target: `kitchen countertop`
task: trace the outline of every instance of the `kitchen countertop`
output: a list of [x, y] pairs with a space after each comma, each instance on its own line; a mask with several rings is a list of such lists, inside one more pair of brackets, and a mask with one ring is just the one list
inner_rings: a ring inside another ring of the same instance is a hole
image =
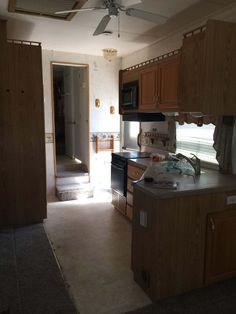
[[147, 193], [151, 196], [155, 198], [172, 198], [180, 196], [195, 195], [208, 193], [215, 192], [227, 192], [235, 190], [236, 192], [236, 175], [228, 175], [219, 173], [218, 171], [206, 169], [202, 169], [202, 174], [194, 178], [191, 176], [177, 174], [173, 174], [167, 173], [158, 175], [158, 180], [168, 181], [172, 181], [177, 182], [177, 189], [171, 189], [159, 188], [153, 183], [149, 183], [142, 181], [139, 182], [134, 185], [134, 189], [139, 189]]
[[145, 170], [150, 164], [151, 162], [151, 158], [140, 158], [136, 159], [129, 159], [128, 164], [141, 168]]

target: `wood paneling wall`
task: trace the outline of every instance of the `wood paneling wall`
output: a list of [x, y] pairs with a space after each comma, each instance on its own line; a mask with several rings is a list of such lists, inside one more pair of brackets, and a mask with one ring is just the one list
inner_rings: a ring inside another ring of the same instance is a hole
[[4, 20], [0, 20], [0, 43], [1, 45], [5, 43], [6, 41], [6, 21]]
[[0, 197], [1, 201], [0, 226], [17, 225], [23, 225], [42, 221], [46, 216], [46, 177], [45, 154], [44, 127], [43, 87], [42, 78], [42, 68], [41, 45], [30, 45], [11, 43], [6, 43], [6, 39], [0, 42], [1, 55], [0, 60], [0, 94], [1, 98], [0, 115]]

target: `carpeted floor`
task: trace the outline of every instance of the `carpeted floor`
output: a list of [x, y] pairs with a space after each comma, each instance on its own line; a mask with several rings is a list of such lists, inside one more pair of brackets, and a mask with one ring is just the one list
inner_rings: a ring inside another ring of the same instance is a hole
[[229, 280], [206, 287], [202, 289], [199, 289], [183, 295], [170, 298], [160, 301], [156, 304], [152, 304], [144, 307], [140, 309], [133, 311], [125, 313], [128, 314], [236, 314], [236, 278], [234, 278]]
[[10, 314], [46, 314], [61, 314], [73, 314], [78, 313], [73, 304], [68, 294], [57, 263], [48, 240], [42, 224], [38, 224], [22, 228], [5, 230], [0, 232], [0, 313], [8, 308], [10, 309]]

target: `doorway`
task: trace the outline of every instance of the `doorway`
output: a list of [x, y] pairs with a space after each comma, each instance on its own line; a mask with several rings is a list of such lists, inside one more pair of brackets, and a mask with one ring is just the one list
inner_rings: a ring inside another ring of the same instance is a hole
[[52, 68], [53, 90], [55, 141], [55, 163], [56, 177], [60, 176], [60, 172], [66, 172], [65, 176], [71, 176], [77, 172], [89, 172], [89, 127], [88, 123], [89, 119], [88, 93], [88, 66], [86, 65], [59, 63], [52, 62], [51, 66]]

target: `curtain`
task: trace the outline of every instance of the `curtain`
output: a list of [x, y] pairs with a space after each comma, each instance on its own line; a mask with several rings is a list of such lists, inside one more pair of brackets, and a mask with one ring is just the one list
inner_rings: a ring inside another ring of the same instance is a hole
[[217, 120], [213, 138], [214, 142], [213, 146], [216, 151], [216, 158], [219, 164], [219, 171], [223, 173], [232, 174], [233, 172], [232, 148], [233, 142], [234, 126], [236, 118], [233, 116], [220, 116]]
[[201, 116], [199, 112], [199, 116], [198, 118], [195, 112], [195, 116], [193, 113], [179, 113], [179, 115], [175, 116], [174, 119], [177, 122], [181, 125], [185, 124], [183, 123], [189, 123], [187, 124], [193, 123], [200, 127], [201, 126], [204, 124], [208, 124], [212, 123], [212, 124], [216, 125], [217, 121], [217, 116], [211, 115], [203, 115]]

